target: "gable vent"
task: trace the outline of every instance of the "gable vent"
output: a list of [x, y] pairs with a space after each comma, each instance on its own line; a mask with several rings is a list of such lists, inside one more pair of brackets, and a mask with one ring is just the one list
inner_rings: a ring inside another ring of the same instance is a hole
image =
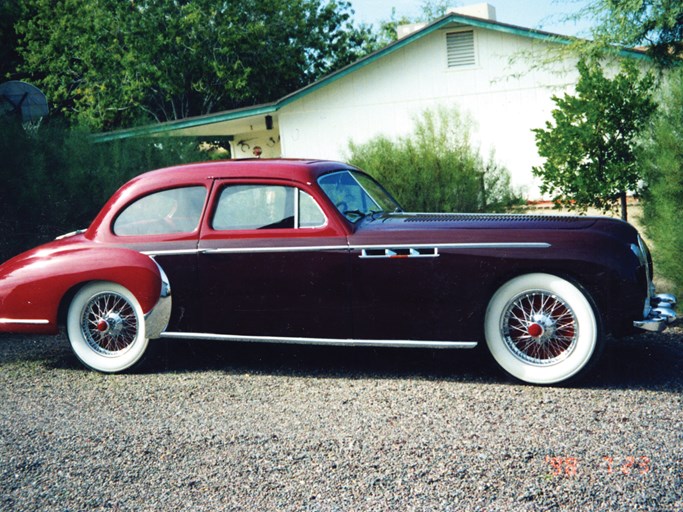
[[448, 67], [450, 68], [470, 66], [475, 65], [474, 31], [462, 31], [464, 32], [448, 33], [446, 36], [447, 49]]

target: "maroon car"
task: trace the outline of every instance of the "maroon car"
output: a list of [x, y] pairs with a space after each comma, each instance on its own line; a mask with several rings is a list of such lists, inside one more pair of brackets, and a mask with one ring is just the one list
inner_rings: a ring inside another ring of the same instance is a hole
[[59, 324], [65, 325], [74, 353], [86, 366], [106, 373], [126, 370], [142, 359], [150, 339], [163, 338], [390, 347], [472, 348], [483, 342], [501, 367], [517, 379], [538, 384], [558, 383], [582, 374], [598, 357], [606, 334], [624, 335], [638, 328], [659, 331], [675, 320], [673, 295], [654, 295], [650, 254], [636, 230], [625, 222], [604, 218], [556, 216], [408, 213], [372, 178], [352, 166], [337, 162], [292, 160], [249, 160], [186, 165], [146, 173], [128, 182], [113, 196], [87, 230], [70, 234], [20, 255], [0, 266], [0, 332], [57, 333]]

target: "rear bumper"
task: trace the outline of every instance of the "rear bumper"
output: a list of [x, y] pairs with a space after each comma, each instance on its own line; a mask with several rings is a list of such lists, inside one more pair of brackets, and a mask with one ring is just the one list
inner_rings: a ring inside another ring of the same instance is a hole
[[677, 319], [675, 308], [677, 301], [676, 296], [669, 294], [660, 294], [654, 296], [649, 299], [649, 304], [646, 305], [644, 318], [633, 322], [633, 325], [638, 328], [654, 332], [661, 332], [669, 325], [674, 323]]

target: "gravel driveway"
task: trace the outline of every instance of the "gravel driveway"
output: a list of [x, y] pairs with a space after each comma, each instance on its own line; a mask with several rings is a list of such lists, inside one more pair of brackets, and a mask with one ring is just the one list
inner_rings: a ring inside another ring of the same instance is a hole
[[636, 510], [683, 511], [683, 330], [677, 328], [660, 335], [648, 334], [611, 343], [591, 378], [574, 388], [544, 388], [518, 384], [503, 377], [482, 351], [435, 351], [274, 346], [196, 342], [163, 342], [158, 345], [154, 361], [139, 374], [107, 376], [86, 371], [76, 362], [64, 337], [0, 336], [0, 510], [72, 511], [177, 510], [445, 511]]

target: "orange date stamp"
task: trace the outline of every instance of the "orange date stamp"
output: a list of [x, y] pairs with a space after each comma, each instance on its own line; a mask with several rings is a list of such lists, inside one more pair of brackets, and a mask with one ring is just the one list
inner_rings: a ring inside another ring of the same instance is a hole
[[[644, 475], [650, 472], [651, 468], [651, 461], [649, 457], [645, 456], [627, 456], [623, 457], [603, 456], [598, 463], [598, 469], [609, 475], [615, 474], [630, 475]], [[579, 474], [582, 464], [578, 458], [569, 456], [565, 457], [547, 455], [544, 460], [550, 467], [553, 476], [573, 477]]]

